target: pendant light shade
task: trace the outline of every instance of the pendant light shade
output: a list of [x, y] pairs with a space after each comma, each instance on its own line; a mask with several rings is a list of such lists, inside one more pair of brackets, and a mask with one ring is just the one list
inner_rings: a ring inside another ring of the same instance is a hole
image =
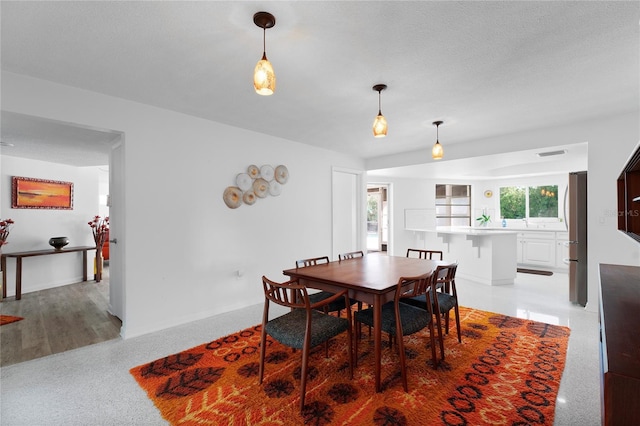
[[386, 136], [388, 128], [386, 118], [382, 115], [381, 111], [380, 102], [380, 92], [388, 87], [384, 84], [378, 84], [373, 86], [373, 91], [378, 91], [379, 99], [379, 110], [378, 114], [375, 119], [373, 125], [373, 133], [374, 137], [378, 138]]
[[432, 124], [436, 126], [437, 130], [437, 139], [432, 149], [432, 158], [435, 160], [439, 160], [443, 158], [443, 148], [441, 144], [439, 142], [439, 137], [438, 130], [439, 126], [444, 122], [442, 121], [434, 121]]
[[273, 68], [266, 55], [266, 29], [275, 26], [275, 17], [267, 12], [257, 12], [253, 18], [255, 24], [259, 27], [263, 28], [263, 54], [261, 60], [258, 61], [254, 70], [254, 86], [256, 93], [267, 96], [274, 93], [276, 85], [276, 77]]

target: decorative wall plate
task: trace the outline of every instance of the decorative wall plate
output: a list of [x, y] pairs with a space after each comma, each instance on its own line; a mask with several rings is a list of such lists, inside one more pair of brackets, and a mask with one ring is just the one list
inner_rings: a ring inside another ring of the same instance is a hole
[[287, 167], [283, 165], [280, 165], [276, 167], [275, 172], [275, 179], [278, 183], [282, 184], [286, 184], [289, 178], [289, 173]]
[[256, 196], [254, 192], [251, 190], [244, 192], [243, 196], [242, 200], [243, 198], [244, 203], [248, 205], [252, 205], [254, 204], [256, 200]]
[[257, 166], [253, 165], [249, 165], [247, 171], [248, 175], [253, 179], [260, 177], [260, 170]]
[[223, 194], [223, 199], [226, 205], [230, 208], [234, 209], [239, 207], [242, 203], [242, 191], [237, 187], [231, 186], [226, 188]]
[[267, 181], [269, 181], [273, 180], [274, 176], [274, 170], [272, 166], [268, 165], [263, 165], [260, 169], [260, 173], [262, 178], [263, 178]]
[[237, 175], [236, 179], [236, 183], [239, 188], [243, 191], [246, 191], [252, 187], [253, 179], [246, 173], [241, 173]]
[[279, 183], [275, 180], [274, 180], [270, 182], [269, 183], [269, 194], [272, 196], [279, 196], [281, 193], [281, 184]]
[[494, 193], [490, 190], [486, 190], [484, 193], [484, 196], [487, 198], [491, 198], [493, 194]]
[[269, 184], [266, 180], [262, 178], [259, 178], [254, 181], [253, 186], [253, 191], [257, 197], [261, 198], [265, 198], [268, 194], [269, 188]]

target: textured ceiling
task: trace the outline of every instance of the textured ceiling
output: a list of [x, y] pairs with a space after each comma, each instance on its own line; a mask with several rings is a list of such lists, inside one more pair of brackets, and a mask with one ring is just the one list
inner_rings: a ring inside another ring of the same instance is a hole
[[[287, 139], [368, 158], [418, 150], [428, 151], [435, 140], [434, 120], [444, 120], [439, 137], [445, 148], [449, 145], [639, 110], [639, 2], [523, 2], [406, 2], [402, 1], [372, 2], [249, 2], [239, 1], [67, 2], [1, 1], [1, 69], [157, 106]], [[262, 30], [253, 24], [252, 15], [261, 9], [275, 14], [276, 26], [266, 32], [266, 52], [277, 73], [277, 93], [267, 98], [252, 91], [252, 70], [262, 53]], [[370, 128], [378, 109], [378, 97], [371, 87], [378, 82], [389, 86], [382, 94], [382, 111], [390, 124], [387, 138], [373, 139]], [[2, 140], [19, 146], [14, 118], [3, 112]], [[106, 142], [115, 135], [98, 133]], [[80, 129], [80, 136], [90, 129]]]

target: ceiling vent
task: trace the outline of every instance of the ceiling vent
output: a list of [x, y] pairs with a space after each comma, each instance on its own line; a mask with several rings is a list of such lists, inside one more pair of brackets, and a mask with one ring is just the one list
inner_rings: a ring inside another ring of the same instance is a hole
[[545, 157], [558, 155], [562, 155], [566, 153], [566, 150], [559, 150], [555, 151], [551, 151], [538, 153], [536, 154], [540, 157]]

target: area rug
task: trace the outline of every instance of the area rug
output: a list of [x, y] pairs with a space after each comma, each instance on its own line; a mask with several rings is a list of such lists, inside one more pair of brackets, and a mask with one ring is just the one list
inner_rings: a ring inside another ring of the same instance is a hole
[[373, 342], [365, 331], [359, 344], [358, 363], [353, 380], [349, 378], [345, 335], [332, 340], [327, 359], [322, 344], [311, 352], [305, 409], [299, 412], [299, 387], [301, 352], [292, 350], [272, 340], [268, 342], [264, 382], [258, 385], [260, 325], [233, 334], [134, 368], [130, 372], [169, 423], [175, 425], [435, 425], [496, 425], [553, 424], [556, 397], [565, 363], [569, 328], [461, 307], [462, 343], [458, 343], [454, 325], [445, 339], [445, 359], [436, 370], [432, 368], [428, 331], [405, 337], [409, 393], [403, 391], [396, 347], [391, 350], [384, 335], [382, 357], [382, 392], [375, 393]]
[[539, 275], [550, 276], [554, 275], [552, 271], [540, 270], [539, 270], [523, 268], [517, 268], [517, 272], [524, 273]]
[[16, 316], [4, 315], [0, 315], [0, 326], [5, 325], [22, 320], [24, 319], [24, 318]]

